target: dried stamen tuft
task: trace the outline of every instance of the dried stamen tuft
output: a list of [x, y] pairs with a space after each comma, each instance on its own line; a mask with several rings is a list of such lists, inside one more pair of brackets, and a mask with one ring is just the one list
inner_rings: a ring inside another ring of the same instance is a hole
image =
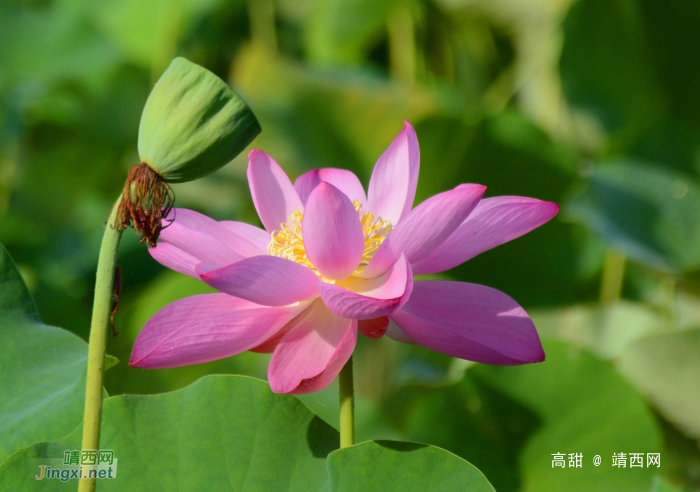
[[162, 223], [163, 219], [170, 213], [174, 206], [175, 196], [170, 186], [146, 162], [131, 166], [123, 191], [122, 198], [118, 209], [116, 226], [120, 231], [132, 226], [137, 234], [141, 236], [140, 242], [144, 242], [150, 247], [154, 247], [161, 231], [165, 227]]

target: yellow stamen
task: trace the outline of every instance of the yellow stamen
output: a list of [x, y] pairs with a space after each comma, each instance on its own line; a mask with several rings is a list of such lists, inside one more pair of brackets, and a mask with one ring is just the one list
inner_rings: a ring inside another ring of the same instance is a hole
[[316, 270], [306, 255], [302, 234], [302, 229], [303, 211], [295, 211], [289, 218], [288, 223], [281, 223], [281, 229], [272, 232], [271, 237], [271, 241], [268, 246], [268, 254], [288, 259], [313, 269]]
[[359, 216], [364, 236], [365, 244], [362, 260], [358, 268], [355, 273], [359, 273], [365, 269], [374, 254], [384, 241], [389, 234], [393, 229], [392, 224], [388, 221], [383, 221], [380, 216], [375, 218], [371, 212], [361, 212], [362, 203], [357, 199], [353, 204]]
[[[294, 212], [289, 218], [288, 222], [281, 224], [281, 228], [271, 233], [271, 241], [268, 246], [268, 254], [288, 259], [310, 268], [324, 281], [332, 283], [334, 282], [324, 278], [310, 261], [305, 250], [302, 233], [303, 210]], [[362, 203], [357, 199], [353, 204], [359, 216], [364, 236], [364, 250], [360, 264], [354, 273], [361, 273], [366, 267], [374, 254], [394, 228], [389, 221], [383, 221], [380, 216], [375, 218], [371, 212], [362, 212]]]

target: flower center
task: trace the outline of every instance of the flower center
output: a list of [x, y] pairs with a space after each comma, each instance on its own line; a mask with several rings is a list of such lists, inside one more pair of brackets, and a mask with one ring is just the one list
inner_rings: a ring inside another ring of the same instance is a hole
[[[269, 254], [291, 260], [312, 269], [323, 281], [333, 283], [333, 281], [326, 279], [319, 273], [306, 254], [302, 233], [303, 210], [294, 212], [289, 218], [288, 222], [281, 224], [281, 229], [272, 232], [270, 242], [267, 249]], [[355, 200], [353, 204], [359, 216], [364, 236], [364, 250], [360, 264], [354, 273], [360, 273], [366, 268], [374, 254], [394, 228], [389, 221], [383, 221], [380, 216], [375, 218], [371, 212], [362, 212], [360, 200]]]

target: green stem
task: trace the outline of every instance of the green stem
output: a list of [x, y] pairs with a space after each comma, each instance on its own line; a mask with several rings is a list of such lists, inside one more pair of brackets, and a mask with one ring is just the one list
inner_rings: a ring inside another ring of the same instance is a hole
[[667, 316], [671, 323], [676, 323], [676, 306], [675, 302], [676, 294], [676, 280], [674, 276], [669, 274], [670, 275], [665, 275], [662, 281], [662, 286], [665, 296], [665, 301], [664, 303]]
[[389, 61], [391, 74], [395, 79], [400, 80], [410, 85], [414, 83], [416, 76], [416, 49], [414, 19], [411, 10], [405, 7], [399, 9], [388, 19], [387, 23], [389, 46]]
[[[121, 200], [121, 194], [112, 210], [106, 225], [100, 251], [97, 269], [94, 301], [89, 342], [85, 404], [82, 445], [82, 450], [98, 450], [99, 446], [103, 392], [103, 383], [106, 342], [113, 299], [114, 275], [117, 252], [122, 232], [114, 227], [118, 207]], [[84, 478], [79, 481], [79, 492], [93, 492], [95, 488], [95, 479]]]
[[354, 396], [353, 373], [353, 361], [351, 356], [341, 371], [339, 376], [340, 406], [340, 448], [343, 448], [354, 445], [355, 440], [354, 429]]
[[623, 254], [609, 250], [606, 255], [601, 284], [600, 301], [603, 303], [613, 303], [620, 300], [623, 285], [625, 264], [626, 259]]
[[277, 51], [277, 40], [275, 22], [275, 9], [273, 0], [249, 0], [248, 4], [251, 34], [251, 37], [253, 41], [265, 47], [273, 53]]

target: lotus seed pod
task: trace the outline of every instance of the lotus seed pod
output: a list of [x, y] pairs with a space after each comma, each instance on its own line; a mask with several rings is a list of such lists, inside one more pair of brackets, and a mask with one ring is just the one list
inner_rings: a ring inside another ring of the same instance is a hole
[[182, 58], [175, 58], [155, 86], [145, 105], [139, 128], [138, 146], [141, 162], [132, 166], [124, 186], [117, 214], [116, 227], [123, 230], [131, 226], [149, 247], [155, 247], [162, 229], [168, 225], [164, 220], [173, 208], [175, 197], [168, 183], [186, 182], [203, 177], [217, 170], [235, 158], [261, 131], [258, 121], [246, 103], [219, 78], [209, 71]]
[[141, 162], [146, 164], [167, 182], [174, 183], [190, 181], [210, 174], [230, 162], [260, 133], [261, 129], [256, 117], [244, 101], [221, 79], [209, 71], [183, 58], [175, 58], [155, 85], [145, 105], [139, 128], [138, 147]]

